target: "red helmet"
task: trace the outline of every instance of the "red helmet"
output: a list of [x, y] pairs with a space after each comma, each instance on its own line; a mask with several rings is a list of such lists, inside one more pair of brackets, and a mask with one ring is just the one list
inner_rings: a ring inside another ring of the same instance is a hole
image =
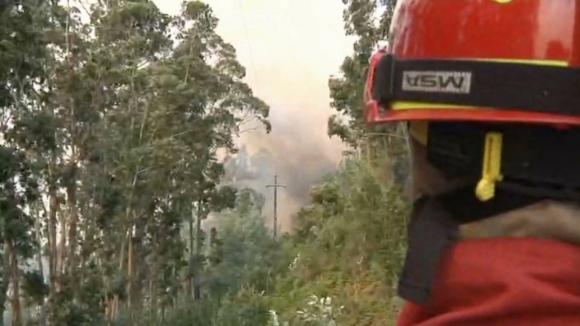
[[399, 0], [394, 14], [388, 48], [375, 53], [371, 60], [365, 90], [365, 120], [369, 123], [422, 120], [427, 121], [439, 120], [535, 123], [559, 126], [580, 125], [580, 21], [580, 0]]

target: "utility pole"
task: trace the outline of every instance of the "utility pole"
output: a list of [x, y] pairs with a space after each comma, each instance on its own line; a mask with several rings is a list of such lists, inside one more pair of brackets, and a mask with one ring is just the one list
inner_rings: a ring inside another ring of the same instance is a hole
[[274, 178], [274, 184], [268, 185], [267, 184], [266, 188], [274, 188], [274, 210], [273, 233], [275, 239], [277, 236], [277, 197], [278, 191], [277, 193], [278, 188], [286, 188], [286, 186], [278, 183], [277, 175], [275, 175]]

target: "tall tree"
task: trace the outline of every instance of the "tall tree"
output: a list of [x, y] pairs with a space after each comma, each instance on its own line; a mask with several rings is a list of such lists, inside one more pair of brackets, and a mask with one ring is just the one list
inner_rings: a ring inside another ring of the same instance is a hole
[[363, 118], [363, 94], [370, 56], [381, 46], [381, 41], [387, 41], [389, 37], [389, 30], [395, 6], [397, 0], [349, 0], [343, 14], [344, 26], [346, 35], [354, 38], [353, 53], [345, 58], [340, 68], [341, 76], [329, 78], [329, 86], [331, 98], [331, 106], [338, 112], [329, 118], [328, 125], [328, 135], [336, 136], [355, 148], [366, 157], [367, 161], [378, 166], [377, 173], [385, 175], [389, 181], [394, 180], [401, 187], [405, 185], [407, 176], [407, 160], [408, 146], [404, 125], [400, 124], [372, 126], [365, 126]]
[[[6, 164], [1, 171], [0, 185], [5, 193], [0, 210], [7, 210], [0, 223], [4, 264], [0, 299], [4, 302], [9, 285], [18, 293], [21, 273], [18, 266], [36, 253], [41, 268], [45, 257], [49, 266], [40, 279], [27, 275], [23, 286], [47, 314], [41, 314], [38, 321], [56, 324], [94, 325], [99, 322], [119, 319], [127, 311], [128, 322], [136, 321], [147, 308], [153, 318], [162, 318], [167, 307], [177, 305], [183, 296], [183, 285], [199, 275], [205, 263], [201, 226], [190, 239], [199, 245], [187, 255], [186, 240], [180, 237], [182, 225], [197, 218], [198, 224], [213, 211], [219, 211], [235, 205], [235, 190], [219, 186], [224, 168], [217, 158], [217, 151], [235, 152], [234, 139], [248, 116], [258, 119], [269, 130], [267, 105], [255, 96], [243, 80], [245, 70], [236, 59], [235, 49], [216, 34], [217, 20], [208, 5], [198, 1], [185, 2], [181, 14], [174, 16], [164, 14], [149, 0], [101, 0], [88, 7], [81, 3], [55, 1], [26, 0], [2, 6], [0, 38], [3, 59], [0, 65], [0, 98], [5, 120], [1, 128], [6, 144], [0, 152]], [[199, 257], [198, 273], [190, 273], [193, 256]], [[19, 318], [18, 294], [12, 296], [13, 309]], [[195, 293], [198, 299], [201, 292], [198, 281]], [[36, 188], [41, 192], [42, 201], [37, 201]], [[32, 288], [43, 289], [32, 294]]]
[[[30, 152], [35, 151], [33, 141], [26, 142], [22, 139], [32, 138], [39, 127], [36, 123], [36, 128], [18, 128], [27, 119], [30, 108], [38, 103], [37, 88], [43, 84], [47, 77], [41, 63], [48, 57], [47, 45], [43, 31], [52, 25], [49, 14], [54, 6], [50, 1], [29, 0], [16, 2], [3, 2], [0, 8], [0, 100], [1, 115], [0, 126], [3, 141], [0, 151], [2, 164], [0, 168], [0, 211], [0, 256], [2, 256], [2, 271], [0, 283], [0, 312], [3, 317], [7, 295], [7, 291], [11, 289], [12, 295], [11, 302], [13, 325], [22, 325], [22, 316], [20, 290], [22, 283], [22, 268], [36, 251], [37, 245], [34, 235], [34, 221], [28, 209], [38, 200], [38, 184], [34, 177], [37, 166], [31, 162]], [[48, 144], [50, 140], [42, 143]]]
[[332, 136], [337, 136], [353, 146], [359, 145], [359, 140], [366, 129], [363, 123], [363, 92], [369, 60], [372, 53], [378, 49], [380, 42], [388, 39], [389, 28], [396, 0], [348, 0], [343, 13], [344, 26], [346, 35], [354, 38], [353, 53], [345, 58], [340, 68], [341, 75], [337, 77], [330, 77], [329, 82], [330, 94], [332, 99], [331, 105], [338, 113], [330, 117], [328, 133]]

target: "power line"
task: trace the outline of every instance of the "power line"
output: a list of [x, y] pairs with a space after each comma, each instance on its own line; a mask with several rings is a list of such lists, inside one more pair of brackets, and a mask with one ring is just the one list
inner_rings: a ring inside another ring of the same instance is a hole
[[274, 184], [268, 185], [267, 184], [266, 188], [274, 188], [274, 214], [273, 229], [273, 233], [275, 239], [277, 236], [277, 228], [278, 230], [277, 221], [277, 200], [278, 188], [286, 188], [286, 186], [278, 183], [277, 175], [275, 175], [274, 178]]
[[245, 36], [249, 51], [251, 68], [255, 86], [258, 87], [258, 82], [257, 75], [254, 62], [252, 45], [250, 40], [246, 22], [245, 18], [243, 5], [242, 2], [244, 0], [238, 0], [238, 4], [240, 9], [240, 13], [244, 30]]

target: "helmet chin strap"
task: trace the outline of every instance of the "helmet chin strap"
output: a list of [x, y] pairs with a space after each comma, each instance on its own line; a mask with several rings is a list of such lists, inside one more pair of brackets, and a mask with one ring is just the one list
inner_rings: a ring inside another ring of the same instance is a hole
[[[501, 163], [503, 136], [501, 132], [487, 132], [485, 136], [483, 151], [483, 159], [481, 163], [482, 171], [480, 180], [475, 188], [475, 196], [482, 201], [491, 200], [494, 196], [496, 183], [503, 179], [501, 172]], [[428, 146], [428, 141], [429, 127], [427, 121], [414, 121], [409, 123], [409, 134], [418, 142], [424, 146]]]
[[433, 278], [441, 256], [449, 245], [457, 240], [460, 225], [499, 215], [549, 199], [569, 202], [580, 203], [580, 178], [577, 173], [577, 168], [580, 164], [580, 153], [574, 150], [580, 142], [580, 130], [572, 129], [563, 131], [548, 127], [520, 125], [488, 125], [458, 122], [439, 122], [421, 123], [411, 122], [409, 127], [412, 137], [426, 146], [426, 160], [449, 179], [466, 178], [468, 184], [456, 189], [432, 196], [424, 195], [414, 202], [412, 215], [408, 230], [409, 246], [399, 287], [399, 295], [405, 299], [420, 304], [429, 300]]
[[488, 124], [461, 122], [431, 122], [427, 125], [411, 123], [410, 131], [418, 141], [426, 140], [427, 161], [449, 179], [460, 178], [480, 181], [474, 188], [474, 195], [482, 201], [492, 200], [495, 188], [506, 182], [508, 188], [516, 192], [527, 188], [526, 193], [530, 193], [530, 189], [537, 189], [533, 193], [542, 193], [551, 198], [557, 199], [566, 198], [576, 198], [580, 190], [580, 174], [576, 171], [580, 165], [580, 152], [576, 149], [580, 143], [580, 129], [576, 128], [561, 130], [547, 126], [515, 124]]
[[460, 225], [486, 219], [500, 214], [532, 205], [545, 199], [541, 194], [534, 194], [524, 195], [505, 190], [503, 186], [497, 189], [493, 200], [483, 202], [477, 199], [473, 193], [474, 184], [469, 186], [454, 190], [435, 196], [423, 196], [414, 202], [412, 214], [408, 229], [408, 241], [409, 245], [398, 287], [398, 295], [405, 299], [420, 304], [428, 303], [430, 297], [435, 274], [442, 255], [448, 247], [458, 240]]

